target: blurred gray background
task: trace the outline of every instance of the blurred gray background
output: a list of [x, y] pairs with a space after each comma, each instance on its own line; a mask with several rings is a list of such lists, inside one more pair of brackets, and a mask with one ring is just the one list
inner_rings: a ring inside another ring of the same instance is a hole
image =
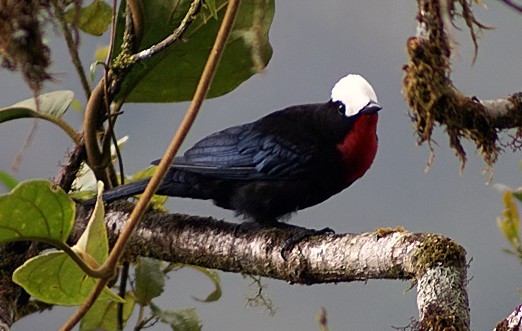
[[[467, 250], [470, 259], [469, 286], [472, 326], [474, 330], [490, 330], [520, 303], [521, 269], [518, 260], [500, 251], [508, 245], [497, 229], [495, 220], [502, 210], [501, 194], [490, 185], [482, 171], [484, 164], [471, 144], [465, 144], [469, 159], [463, 174], [459, 175], [459, 162], [447, 145], [447, 138], [440, 129], [434, 135], [436, 157], [431, 172], [423, 172], [429, 153], [427, 147], [417, 147], [401, 90], [402, 66], [406, 61], [405, 41], [416, 32], [416, 1], [319, 1], [304, 0], [297, 2], [277, 1], [275, 17], [270, 34], [274, 55], [265, 72], [252, 78], [228, 95], [206, 102], [185, 144], [184, 149], [205, 135], [232, 125], [254, 120], [272, 111], [294, 104], [327, 101], [332, 85], [348, 72], [362, 73], [373, 86], [384, 109], [381, 113], [378, 131], [380, 145], [377, 157], [369, 172], [349, 189], [319, 205], [301, 212], [292, 218], [291, 223], [314, 228], [331, 227], [339, 233], [371, 231], [378, 227], [404, 226], [408, 231], [441, 233], [457, 241]], [[415, 289], [408, 291], [410, 282], [388, 281], [308, 286], [294, 285], [266, 279], [267, 293], [279, 311], [272, 317], [262, 308], [245, 307], [245, 298], [251, 292], [248, 280], [237, 274], [222, 273], [223, 298], [216, 303], [200, 304], [191, 297], [205, 297], [212, 288], [211, 282], [193, 270], [171, 273], [166, 292], [155, 303], [164, 308], [196, 307], [207, 330], [319, 330], [314, 318], [321, 307], [326, 308], [330, 330], [391, 330], [393, 326], [406, 326], [412, 317], [417, 317]], [[477, 63], [472, 67], [473, 47], [467, 31], [455, 31], [459, 43], [455, 53], [452, 79], [464, 93], [482, 98], [497, 98], [522, 90], [522, 17], [497, 1], [486, 1], [488, 9], [475, 7], [475, 13], [482, 23], [497, 27], [481, 35]], [[128, 105], [118, 122], [117, 133], [131, 136], [124, 150], [124, 160], [128, 174], [143, 168], [162, 155], [188, 104], [183, 103]], [[25, 157], [16, 178], [52, 178], [71, 143], [66, 135], [48, 123], [41, 122], [35, 139]], [[53, 52], [55, 82], [47, 85], [47, 90], [74, 89], [83, 104], [81, 90], [62, 40], [54, 30], [47, 35]], [[0, 169], [9, 171], [12, 160], [25, 141], [33, 123], [30, 119], [1, 124], [0, 137]], [[521, 184], [520, 156], [506, 150], [496, 165], [493, 183], [502, 183], [515, 187]], [[14, 325], [14, 330], [54, 330], [63, 323], [72, 310], [63, 308], [25, 319]], [[30, 93], [18, 75], [0, 71], [0, 105], [5, 106], [29, 97]], [[214, 206], [209, 202], [169, 199], [169, 207], [174, 211], [234, 220], [233, 215]], [[92, 62], [94, 49], [107, 42], [83, 37], [81, 50], [86, 67]], [[82, 113], [70, 110], [64, 118], [79, 129], [82, 121]], [[169, 330], [165, 325], [156, 324], [154, 330]]]

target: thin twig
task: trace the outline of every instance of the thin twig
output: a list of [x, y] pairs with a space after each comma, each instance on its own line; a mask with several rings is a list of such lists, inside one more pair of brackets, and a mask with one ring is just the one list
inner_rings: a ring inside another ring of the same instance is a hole
[[[106, 59], [106, 63], [109, 64], [114, 50], [114, 43], [116, 36], [116, 14], [117, 0], [113, 0], [112, 12], [111, 27], [111, 35], [110, 39], [109, 48]], [[123, 162], [121, 152], [117, 143], [117, 140], [113, 130], [112, 131], [112, 136], [114, 140], [113, 143], [114, 143], [116, 155], [118, 162], [120, 173], [120, 183], [121, 185], [125, 184], [125, 180]], [[118, 113], [123, 103], [116, 103], [114, 113]], [[105, 69], [104, 74], [106, 82], [108, 82], [109, 78], [106, 70]], [[108, 88], [106, 85], [105, 89], [107, 95]], [[109, 113], [109, 120], [111, 116]]]
[[145, 50], [139, 52], [131, 56], [131, 62], [135, 63], [149, 58], [160, 52], [171, 45], [181, 37], [191, 23], [193, 17], [198, 10], [201, 4], [201, 0], [194, 0], [191, 5], [185, 16], [178, 27], [174, 30], [172, 34], [160, 42]]
[[522, 13], [522, 5], [520, 4], [518, 4], [511, 0], [500, 0], [508, 6], [517, 11], [521, 13]]
[[91, 90], [86, 76], [78, 53], [77, 44], [74, 40], [65, 17], [64, 12], [64, 8], [57, 0], [53, 0], [52, 4], [55, 10], [55, 14], [60, 24], [66, 43], [74, 66], [78, 74], [83, 89], [87, 100], [90, 98]]
[[101, 80], [92, 91], [92, 94], [88, 101], [85, 109], [84, 126], [84, 138], [88, 162], [89, 165], [95, 174], [97, 179], [102, 180], [106, 187], [111, 187], [109, 179], [104, 169], [110, 161], [110, 154], [107, 154], [106, 146], [103, 146], [101, 151], [98, 141], [98, 127], [99, 127], [101, 111], [106, 105], [104, 98], [104, 80]]
[[[125, 263], [124, 261], [121, 271], [120, 280], [120, 284], [119, 293], [120, 297], [125, 298], [127, 283], [129, 276], [130, 263], [127, 260]], [[117, 313], [117, 320], [118, 330], [123, 330], [124, 324], [124, 306], [123, 302], [118, 304]]]

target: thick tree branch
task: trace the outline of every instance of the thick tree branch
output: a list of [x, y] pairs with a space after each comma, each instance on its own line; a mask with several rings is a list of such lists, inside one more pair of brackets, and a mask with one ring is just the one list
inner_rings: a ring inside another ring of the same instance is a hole
[[[286, 242], [294, 233], [293, 229], [260, 228], [254, 225], [243, 225], [237, 231], [237, 224], [206, 218], [175, 214], [169, 214], [151, 211], [144, 216], [127, 247], [125, 258], [132, 261], [138, 256], [146, 256], [168, 261], [186, 263], [219, 270], [263, 276], [301, 284], [333, 283], [373, 279], [411, 279], [417, 281], [417, 299], [420, 318], [420, 328], [424, 330], [439, 330], [452, 326], [459, 330], [469, 330], [469, 312], [466, 288], [466, 265], [464, 249], [449, 239], [439, 235], [409, 233], [402, 230], [383, 230], [371, 233], [355, 234], [323, 235], [314, 236], [297, 244], [283, 260], [281, 252]], [[111, 243], [116, 240], [132, 210], [132, 206], [121, 202], [108, 207], [106, 221]], [[88, 213], [80, 206], [73, 240], [80, 235]]]
[[482, 100], [475, 100], [482, 106], [482, 110], [492, 119], [492, 125], [499, 129], [508, 129], [522, 127], [522, 92], [518, 92], [509, 97], [504, 99]]
[[13, 283], [11, 279], [13, 272], [29, 258], [36, 255], [42, 248], [28, 242], [15, 242], [13, 243], [6, 243], [0, 244], [0, 256], [2, 257], [0, 261], [0, 330], [9, 330], [11, 326], [18, 318], [20, 309], [24, 307], [28, 304], [29, 295], [24, 292], [19, 286]]
[[522, 330], [522, 305], [519, 305], [508, 317], [499, 323], [497, 325], [494, 330], [495, 331], [518, 331]]

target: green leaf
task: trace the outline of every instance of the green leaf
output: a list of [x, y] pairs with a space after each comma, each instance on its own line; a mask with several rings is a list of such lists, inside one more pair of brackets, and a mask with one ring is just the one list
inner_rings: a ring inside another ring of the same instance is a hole
[[163, 311], [155, 306], [151, 306], [154, 313], [160, 317], [161, 321], [171, 326], [172, 329], [176, 331], [201, 331], [202, 327], [202, 324], [196, 311], [195, 308], [189, 308], [181, 310], [175, 311]]
[[[216, 0], [214, 6], [219, 20], [212, 19], [204, 13], [199, 12], [183, 36], [183, 41], [177, 41], [163, 52], [134, 66], [126, 78], [117, 98], [132, 102], [175, 102], [191, 100], [216, 36], [226, 8], [226, 0]], [[266, 66], [272, 55], [272, 49], [268, 39], [269, 28], [274, 14], [274, 0], [243, 0], [240, 6], [235, 23], [208, 94], [208, 98], [218, 97], [231, 91], [243, 82]], [[146, 25], [139, 50], [148, 48], [164, 39], [177, 27], [186, 13], [191, 1], [187, 0], [159, 0], [143, 2], [145, 22], [162, 22], [162, 24], [152, 24]], [[115, 58], [120, 51], [125, 19], [124, 12], [126, 3], [122, 0], [117, 21], [117, 41]], [[213, 0], [206, 4], [211, 5]]]
[[[79, 305], [86, 299], [96, 283], [96, 279], [87, 276], [75, 262], [64, 251], [51, 251], [29, 259], [13, 273], [13, 281], [21, 286], [30, 294], [39, 300], [50, 304], [67, 305]], [[72, 250], [79, 253], [89, 265], [95, 267], [104, 262], [107, 256], [108, 248], [107, 237], [103, 220], [104, 209], [101, 197], [103, 186], [100, 181], [98, 188], [98, 200], [88, 225], [77, 244]], [[102, 292], [99, 298], [101, 300], [110, 300], [120, 302], [125, 301], [106, 287]], [[63, 241], [68, 238], [68, 231], [65, 238], [57, 238]], [[42, 182], [48, 187], [50, 182]], [[29, 194], [26, 201], [31, 201]], [[61, 191], [64, 196], [66, 197], [65, 193]]]
[[522, 202], [522, 191], [518, 190], [512, 192], [513, 196], [520, 202]]
[[105, 63], [103, 62], [107, 60], [106, 59], [109, 51], [109, 46], [108, 45], [104, 46], [99, 46], [96, 50], [94, 54], [94, 60], [101, 63]]
[[87, 226], [77, 243], [72, 249], [80, 253], [88, 263], [88, 258], [93, 258], [96, 265], [90, 265], [93, 267], [97, 267], [105, 262], [107, 258], [109, 248], [107, 235], [104, 218], [105, 214], [104, 205], [102, 197], [103, 188], [103, 184], [100, 180], [98, 183], [98, 192], [97, 201], [94, 210]]
[[216, 0], [205, 0], [203, 5], [205, 9], [209, 12], [212, 18], [217, 20], [218, 19], [218, 15], [216, 5]]
[[[57, 91], [43, 94], [38, 97], [40, 109], [39, 109], [41, 113], [46, 113], [58, 118], [63, 115], [69, 106], [73, 99], [74, 95], [72, 91], [65, 90], [61, 91]], [[15, 119], [26, 118], [40, 118], [39, 114], [38, 114], [34, 98], [30, 98], [17, 103], [11, 106], [0, 109], [0, 123]]]
[[95, 0], [89, 5], [80, 9], [72, 8], [65, 13], [65, 17], [68, 23], [72, 24], [88, 34], [100, 36], [105, 32], [111, 23], [112, 13], [112, 7], [103, 0]]
[[[48, 303], [66, 306], [79, 305], [84, 302], [96, 283], [95, 279], [87, 276], [73, 260], [65, 253], [61, 251], [51, 251], [32, 258], [27, 261], [13, 273], [13, 281], [24, 288], [28, 293], [41, 301]], [[98, 300], [111, 300], [119, 302], [125, 301], [106, 287], [102, 292]]]
[[75, 203], [69, 199], [65, 192], [59, 187], [54, 187], [52, 182], [44, 180], [29, 180], [21, 183], [14, 188], [11, 193], [0, 196], [0, 241], [29, 240], [37, 240], [51, 243], [56, 242], [64, 242], [68, 237], [74, 222], [75, 212]]
[[17, 179], [8, 173], [4, 171], [0, 171], [0, 183], [2, 183], [8, 190], [12, 190], [19, 182]]
[[513, 199], [513, 195], [511, 191], [505, 191], [503, 197], [503, 202], [505, 207], [500, 218], [497, 218], [497, 224], [503, 234], [517, 252], [521, 247], [519, 235], [519, 227], [520, 221], [518, 209]]
[[217, 271], [212, 270], [197, 266], [185, 264], [176, 263], [171, 265], [171, 269], [175, 267], [181, 267], [190, 268], [200, 272], [206, 276], [210, 280], [211, 280], [214, 285], [214, 289], [205, 299], [201, 299], [194, 297], [192, 299], [203, 302], [213, 302], [218, 300], [221, 298], [222, 292], [220, 284], [220, 279], [219, 275]]
[[[81, 331], [101, 330], [118, 330], [118, 303], [111, 301], [101, 300], [97, 300], [81, 321], [80, 328]], [[124, 326], [131, 315], [135, 305], [135, 298], [133, 292], [127, 292], [125, 296], [126, 301], [123, 305], [123, 316]]]
[[159, 296], [163, 292], [165, 283], [165, 275], [162, 271], [165, 265], [165, 262], [147, 257], [138, 257], [135, 272], [136, 300], [138, 302], [142, 305], [146, 306], [150, 304], [152, 299]]
[[187, 267], [189, 267], [199, 271], [205, 275], [210, 280], [211, 280], [214, 285], [214, 289], [205, 299], [201, 299], [194, 297], [193, 298], [198, 301], [207, 302], [212, 302], [216, 301], [220, 299], [222, 295], [222, 292], [220, 284], [220, 278], [218, 272], [214, 270], [212, 270], [197, 266], [191, 266], [193, 265], [189, 266]]

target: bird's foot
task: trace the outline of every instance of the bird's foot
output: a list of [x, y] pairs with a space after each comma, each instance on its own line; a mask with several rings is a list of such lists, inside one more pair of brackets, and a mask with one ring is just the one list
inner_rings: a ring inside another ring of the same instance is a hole
[[245, 233], [250, 231], [254, 231], [262, 229], [268, 228], [268, 226], [264, 224], [259, 223], [250, 221], [246, 221], [235, 225], [234, 227], [233, 234], [237, 238], [240, 234]]
[[279, 224], [284, 226], [277, 226], [281, 228], [291, 229], [292, 233], [291, 237], [286, 240], [281, 251], [281, 255], [284, 260], [287, 260], [286, 256], [293, 248], [297, 244], [303, 240], [307, 239], [313, 236], [328, 234], [333, 234], [336, 232], [328, 227], [319, 230], [306, 228], [287, 224], [281, 223]]
[[287, 260], [286, 256], [294, 247], [298, 243], [313, 236], [328, 234], [333, 234], [336, 232], [328, 227], [319, 230], [306, 228], [290, 224], [278, 222], [265, 223], [253, 222], [243, 222], [235, 226], [233, 232], [235, 237], [239, 236], [241, 233], [255, 230], [275, 228], [279, 229], [288, 230], [291, 232], [291, 236], [286, 240], [281, 251], [281, 255], [284, 260]]

